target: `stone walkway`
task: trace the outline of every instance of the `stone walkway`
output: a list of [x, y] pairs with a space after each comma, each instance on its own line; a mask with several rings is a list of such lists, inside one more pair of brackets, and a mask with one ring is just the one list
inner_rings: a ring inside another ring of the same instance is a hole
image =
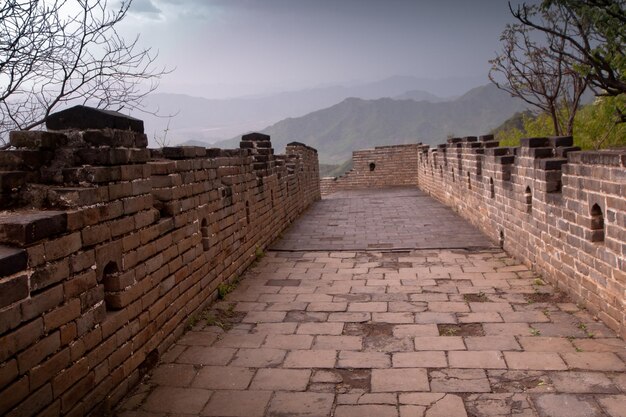
[[416, 249], [482, 248], [494, 246], [489, 240], [447, 207], [438, 203], [417, 188], [390, 188], [386, 189], [360, 190], [339, 192], [328, 196], [313, 206], [271, 247], [275, 250], [325, 250], [330, 251], [363, 250]]
[[[323, 240], [324, 234], [335, 236], [336, 230], [320, 212], [320, 205], [333, 213], [331, 217], [353, 219], [349, 211], [359, 206], [350, 195], [321, 201], [284, 236], [293, 243], [289, 251], [271, 251], [247, 272], [237, 288], [203, 315], [163, 357], [151, 376], [120, 404], [116, 414], [122, 417], [208, 416], [337, 417], [459, 417], [471, 416], [562, 417], [626, 416], [626, 344], [600, 322], [498, 249], [432, 249], [449, 231], [448, 222], [434, 217], [427, 235], [411, 243], [428, 242], [431, 248], [392, 252], [339, 250], [337, 241]], [[446, 211], [414, 190], [397, 190], [393, 199], [354, 193], [370, 207], [375, 200], [380, 213], [397, 211], [399, 225], [425, 221], [421, 210]], [[301, 250], [293, 232], [313, 223], [312, 212], [319, 220], [314, 244], [323, 242], [335, 245], [324, 251]], [[375, 239], [395, 243], [393, 232], [408, 238], [401, 229], [384, 229], [385, 237], [364, 235], [367, 249]], [[464, 224], [467, 243], [486, 241], [478, 232]], [[362, 236], [364, 231], [342, 227], [345, 235]]]

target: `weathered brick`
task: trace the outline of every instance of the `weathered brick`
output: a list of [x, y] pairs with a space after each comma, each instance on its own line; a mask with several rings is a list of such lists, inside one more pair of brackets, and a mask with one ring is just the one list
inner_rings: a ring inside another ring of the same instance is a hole
[[78, 361], [70, 367], [66, 369], [55, 377], [53, 379], [52, 384], [54, 397], [58, 397], [76, 382], [86, 375], [87, 375], [89, 368], [87, 359], [83, 358]]
[[3, 308], [28, 297], [29, 292], [28, 283], [28, 275], [20, 275], [5, 279], [0, 281], [0, 308]]
[[0, 391], [5, 387], [11, 382], [18, 377], [19, 373], [18, 370], [17, 361], [14, 359], [10, 359], [0, 365]]
[[29, 371], [30, 379], [30, 389], [32, 390], [37, 388], [50, 380], [54, 377], [62, 370], [66, 368], [71, 362], [69, 348], [66, 348], [51, 357], [40, 365], [36, 366]]
[[79, 232], [76, 232], [71, 234], [49, 242], [44, 243], [45, 256], [47, 261], [53, 261], [69, 255], [78, 251], [81, 249], [81, 236]]
[[24, 250], [1, 245], [0, 246], [0, 278], [11, 275], [26, 269], [28, 259], [27, 252]]
[[2, 391], [0, 391], [0, 414], [4, 415], [14, 406], [24, 399], [29, 393], [29, 381], [27, 376], [25, 376], [20, 379], [14, 382]]
[[32, 296], [26, 301], [21, 304], [22, 310], [22, 319], [26, 321], [42, 315], [44, 313], [52, 309], [63, 302], [64, 296], [63, 285], [57, 285], [33, 296]]
[[21, 374], [25, 373], [36, 365], [42, 362], [47, 357], [53, 354], [60, 346], [60, 336], [59, 332], [55, 332], [39, 341], [35, 344], [23, 352], [17, 355], [19, 369]]
[[38, 318], [20, 327], [11, 333], [4, 336], [0, 337], [0, 362], [4, 361], [32, 344], [43, 335], [43, 320]]
[[64, 280], [70, 276], [69, 262], [67, 257], [56, 262], [48, 263], [44, 266], [36, 269], [30, 278], [31, 291], [37, 291]]
[[0, 216], [0, 242], [21, 246], [29, 245], [46, 238], [49, 238], [64, 232], [67, 226], [67, 218], [65, 213], [57, 211], [33, 211], [8, 216], [6, 215]]

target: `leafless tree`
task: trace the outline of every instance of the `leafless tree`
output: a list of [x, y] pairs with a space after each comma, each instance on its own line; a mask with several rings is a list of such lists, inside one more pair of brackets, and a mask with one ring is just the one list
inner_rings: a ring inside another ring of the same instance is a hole
[[121, 3], [117, 8], [111, 8], [106, 0], [4, 0], [0, 6], [0, 141], [6, 138], [6, 133], [11, 130], [27, 130], [39, 127], [54, 109], [68, 103], [85, 104], [116, 110], [139, 108], [142, 98], [157, 87], [160, 77], [169, 71], [155, 65], [156, 54], [149, 48], [140, 48], [138, 36], [128, 42], [118, 33], [116, 26], [125, 18], [132, 0]]
[[[563, 38], [549, 34], [544, 34], [524, 24], [509, 24], [501, 34], [502, 50], [491, 62], [492, 67], [489, 74], [490, 80], [499, 88], [508, 92], [513, 96], [521, 98], [529, 104], [550, 115], [556, 135], [572, 135], [575, 115], [580, 103], [580, 99], [588, 84], [587, 79], [575, 70], [574, 62], [569, 55], [575, 54]], [[563, 16], [551, 11], [528, 7], [528, 13], [538, 14], [545, 25], [559, 25]]]

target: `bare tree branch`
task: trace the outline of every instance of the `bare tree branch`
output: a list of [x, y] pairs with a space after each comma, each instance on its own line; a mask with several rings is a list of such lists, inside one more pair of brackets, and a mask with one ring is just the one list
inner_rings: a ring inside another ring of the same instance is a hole
[[547, 23], [536, 17], [535, 7], [524, 4], [513, 10], [509, 4], [512, 15], [521, 23], [526, 26], [549, 35], [563, 39], [575, 53], [569, 55], [577, 67], [579, 72], [588, 77], [589, 82], [594, 88], [602, 90], [602, 94], [613, 96], [626, 93], [626, 80], [624, 50], [624, 46], [626, 42], [626, 0], [544, 0], [542, 4], [542, 10], [556, 13], [563, 16], [563, 20]]
[[116, 110], [140, 108], [143, 97], [157, 88], [160, 77], [171, 71], [156, 66], [157, 54], [150, 48], [140, 48], [138, 36], [128, 42], [117, 32], [116, 27], [125, 17], [132, 1], [121, 3], [116, 9], [112, 9], [105, 0], [6, 0], [0, 7], [0, 144], [8, 131], [19, 129], [34, 129], [41, 125], [52, 111], [65, 104], [77, 102]]
[[[563, 38], [547, 33], [542, 33], [524, 24], [507, 25], [501, 36], [502, 50], [494, 59], [490, 60], [492, 67], [489, 73], [490, 80], [499, 88], [550, 115], [556, 135], [572, 135], [575, 115], [579, 105], [580, 98], [587, 86], [587, 80], [574, 69], [574, 60], [570, 57], [576, 54]], [[524, 5], [518, 10], [521, 14], [539, 19], [547, 26], [557, 26], [565, 16], [557, 12]], [[566, 21], [563, 26], [569, 27]]]

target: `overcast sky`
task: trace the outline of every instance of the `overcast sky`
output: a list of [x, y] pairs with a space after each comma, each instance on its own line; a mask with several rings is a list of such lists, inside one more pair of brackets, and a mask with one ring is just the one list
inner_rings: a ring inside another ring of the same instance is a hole
[[159, 91], [184, 93], [212, 98], [241, 96], [316, 87], [324, 85], [374, 81], [396, 75], [408, 75], [426, 78], [467, 77], [483, 76], [487, 84], [488, 61], [499, 47], [499, 34], [511, 19], [506, 0], [202, 0], [133, 0], [131, 13], [123, 23], [122, 32], [128, 35], [140, 33], [142, 44], [159, 49], [159, 62], [176, 70], [163, 79]]

